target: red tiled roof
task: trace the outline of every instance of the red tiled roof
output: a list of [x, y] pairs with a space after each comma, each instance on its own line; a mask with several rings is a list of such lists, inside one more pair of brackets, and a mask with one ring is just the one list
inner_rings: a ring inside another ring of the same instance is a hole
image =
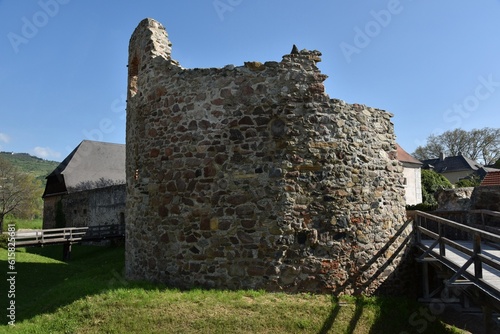
[[496, 185], [500, 185], [500, 170], [498, 171], [489, 171], [486, 175], [482, 181], [480, 185], [483, 186], [489, 186]]
[[400, 145], [396, 143], [397, 149], [397, 159], [401, 162], [406, 162], [416, 164], [422, 164], [421, 161], [420, 161], [416, 159], [404, 150]]

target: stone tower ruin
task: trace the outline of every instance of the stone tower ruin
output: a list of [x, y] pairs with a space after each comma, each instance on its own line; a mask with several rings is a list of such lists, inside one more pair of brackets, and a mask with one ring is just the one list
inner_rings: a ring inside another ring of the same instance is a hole
[[197, 287], [266, 289], [270, 291], [353, 292], [373, 293], [390, 275], [398, 263], [400, 246], [407, 233], [401, 229], [405, 221], [404, 197], [402, 168], [395, 156], [396, 148], [391, 114], [381, 110], [328, 98], [322, 83], [326, 78], [315, 65], [321, 60], [321, 52], [294, 49], [279, 62], [247, 62], [242, 66], [229, 65], [223, 68], [187, 69], [171, 58], [171, 45], [164, 27], [155, 20], [145, 19], [138, 25], [131, 38], [129, 47], [126, 158], [127, 197], [126, 272], [128, 278], [155, 281], [182, 288]]

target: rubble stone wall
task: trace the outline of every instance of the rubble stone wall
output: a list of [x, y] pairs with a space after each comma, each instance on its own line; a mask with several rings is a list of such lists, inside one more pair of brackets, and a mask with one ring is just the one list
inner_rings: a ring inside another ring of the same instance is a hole
[[465, 188], [443, 189], [437, 190], [434, 196], [438, 204], [438, 211], [466, 211], [470, 209], [470, 204], [471, 196], [474, 190], [474, 187], [463, 187]]
[[130, 40], [127, 116], [127, 146], [126, 273], [129, 278], [162, 282], [176, 287], [261, 288], [272, 291], [357, 292], [372, 293], [394, 272], [400, 258], [396, 251], [407, 234], [407, 230], [395, 237], [405, 222], [405, 206], [402, 167], [396, 159], [395, 137], [390, 114], [385, 111], [328, 98], [322, 82], [327, 78], [316, 68], [321, 55], [318, 51], [294, 50], [279, 62], [247, 62], [242, 66], [229, 65], [223, 68], [184, 69], [171, 56], [171, 44], [163, 25], [151, 19], [144, 19], [137, 27]]
[[44, 208], [43, 229], [57, 228], [56, 220], [57, 210], [57, 206], [60, 205], [65, 222], [65, 227], [81, 227], [122, 223], [125, 219], [125, 205], [126, 189], [125, 185], [116, 185], [108, 187], [98, 188], [61, 195], [46, 197], [44, 200]]

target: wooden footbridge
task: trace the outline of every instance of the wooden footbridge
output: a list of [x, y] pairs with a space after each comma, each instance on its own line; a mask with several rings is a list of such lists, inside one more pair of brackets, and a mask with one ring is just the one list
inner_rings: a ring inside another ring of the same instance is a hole
[[59, 244], [63, 245], [63, 259], [68, 260], [70, 259], [72, 243], [73, 244], [84, 242], [99, 241], [124, 238], [125, 234], [125, 224], [110, 224], [106, 225], [102, 225], [83, 227], [73, 227], [50, 229], [35, 230], [26, 232], [16, 232], [16, 247], [42, 247], [48, 245], [55, 245]]
[[[413, 212], [415, 245], [420, 251], [417, 261], [422, 263], [422, 278], [423, 300], [429, 302], [440, 300], [439, 295], [443, 289], [443, 284], [433, 285], [429, 273], [429, 263], [448, 290], [454, 291], [457, 295], [468, 296], [480, 304], [486, 320], [491, 321], [493, 312], [500, 313], [500, 223], [500, 212], [484, 210], [475, 210], [467, 212], [438, 212], [428, 213], [417, 211]], [[493, 226], [485, 224], [488, 220], [496, 222]], [[487, 328], [494, 326], [490, 324]]]

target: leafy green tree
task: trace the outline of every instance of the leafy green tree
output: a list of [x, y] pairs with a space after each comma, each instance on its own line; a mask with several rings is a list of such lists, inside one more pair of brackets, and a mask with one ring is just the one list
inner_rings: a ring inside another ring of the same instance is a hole
[[423, 203], [429, 205], [437, 205], [437, 201], [434, 197], [434, 194], [437, 190], [442, 189], [453, 188], [452, 184], [443, 176], [432, 170], [421, 170], [421, 179], [422, 191]]
[[493, 165], [494, 168], [496, 168], [500, 169], [500, 159], [498, 159]]
[[478, 175], [474, 175], [474, 176], [462, 179], [455, 183], [455, 187], [459, 188], [468, 187], [476, 187], [480, 185], [481, 181], [480, 177]]
[[35, 215], [40, 213], [42, 202], [41, 197], [42, 193], [41, 189], [40, 181], [30, 174], [20, 172], [10, 163], [3, 159], [0, 159], [0, 231], [2, 231], [4, 219], [7, 214], [13, 214], [20, 218], [31, 218]]

